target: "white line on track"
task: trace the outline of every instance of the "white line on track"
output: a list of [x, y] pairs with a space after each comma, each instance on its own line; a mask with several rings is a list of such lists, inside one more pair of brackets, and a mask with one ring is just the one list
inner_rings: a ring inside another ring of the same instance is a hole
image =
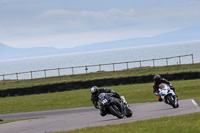
[[196, 106], [198, 106], [198, 105], [194, 99], [191, 99], [192, 103]]

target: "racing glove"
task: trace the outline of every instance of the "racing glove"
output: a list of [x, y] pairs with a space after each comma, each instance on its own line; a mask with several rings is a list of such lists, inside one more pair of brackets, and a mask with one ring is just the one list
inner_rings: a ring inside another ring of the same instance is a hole
[[171, 89], [175, 92], [175, 88], [171, 85], [170, 88]]
[[159, 93], [155, 92], [157, 93], [153, 93], [157, 96], [159, 96]]
[[96, 110], [97, 109], [99, 109], [101, 108], [97, 105], [95, 105]]

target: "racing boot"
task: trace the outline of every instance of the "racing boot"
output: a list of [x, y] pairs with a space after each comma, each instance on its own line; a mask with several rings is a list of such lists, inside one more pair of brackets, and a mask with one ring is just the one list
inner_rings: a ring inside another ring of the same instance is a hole
[[160, 102], [164, 101], [163, 100], [159, 94], [158, 99], [158, 101]]

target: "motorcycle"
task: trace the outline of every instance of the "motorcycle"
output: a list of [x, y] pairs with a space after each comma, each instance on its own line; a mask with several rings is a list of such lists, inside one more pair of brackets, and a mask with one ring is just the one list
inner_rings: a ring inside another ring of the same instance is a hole
[[165, 103], [170, 105], [174, 108], [178, 108], [179, 106], [177, 97], [174, 91], [171, 89], [170, 88], [168, 85], [162, 83], [162, 84], [159, 85], [159, 93], [161, 96], [161, 97]]
[[132, 112], [129, 105], [127, 103], [123, 95], [122, 97], [121, 95], [120, 99], [119, 99], [115, 97], [119, 97], [119, 94], [116, 92], [112, 95], [106, 93], [102, 93], [98, 96], [98, 100], [100, 104], [101, 109], [102, 109], [109, 114], [111, 114], [119, 118], [120, 119], [124, 117], [124, 116], [129, 117], [131, 117], [133, 113]]

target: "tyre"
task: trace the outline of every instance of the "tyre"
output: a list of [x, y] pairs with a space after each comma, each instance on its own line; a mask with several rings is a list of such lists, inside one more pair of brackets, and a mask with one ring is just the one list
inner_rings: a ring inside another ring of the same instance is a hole
[[173, 101], [171, 97], [173, 96], [169, 95], [168, 95], [166, 99], [167, 99], [170, 105], [174, 108], [176, 108], [175, 102]]
[[120, 119], [124, 117], [123, 113], [121, 113], [120, 109], [115, 105], [111, 105], [110, 107], [109, 105], [109, 109], [111, 113], [112, 114]]
[[177, 104], [177, 107], [176, 108], [180, 107], [179, 106], [178, 102]]
[[129, 108], [127, 104], [125, 108], [126, 112], [126, 115], [125, 113], [126, 117], [131, 117], [133, 113], [131, 109], [130, 110], [130, 106]]

